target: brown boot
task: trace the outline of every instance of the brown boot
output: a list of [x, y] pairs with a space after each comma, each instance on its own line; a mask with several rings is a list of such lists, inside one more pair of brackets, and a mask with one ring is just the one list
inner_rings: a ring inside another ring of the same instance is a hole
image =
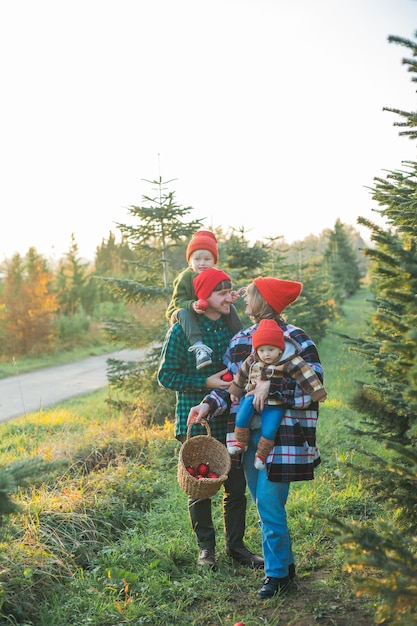
[[246, 451], [248, 446], [249, 438], [249, 428], [235, 427], [234, 434], [235, 438], [235, 442], [231, 443], [227, 445], [228, 452], [232, 455], [242, 453]]
[[274, 440], [264, 438], [262, 435], [259, 441], [254, 463], [255, 468], [259, 470], [265, 469], [265, 465], [266, 459], [272, 449], [274, 445]]

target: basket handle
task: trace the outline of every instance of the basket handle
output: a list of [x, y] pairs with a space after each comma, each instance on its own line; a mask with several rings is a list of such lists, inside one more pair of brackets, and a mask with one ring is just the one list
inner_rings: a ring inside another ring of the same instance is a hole
[[[211, 436], [211, 430], [209, 425], [207, 421], [203, 419], [202, 418], [201, 425], [205, 427], [207, 431], [207, 435], [210, 436]], [[190, 437], [190, 435], [192, 427], [195, 423], [196, 422], [191, 422], [193, 423], [190, 423], [187, 429], [187, 441]]]

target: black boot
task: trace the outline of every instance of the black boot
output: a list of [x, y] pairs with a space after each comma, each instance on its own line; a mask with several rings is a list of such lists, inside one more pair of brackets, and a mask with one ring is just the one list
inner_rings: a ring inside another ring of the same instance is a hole
[[261, 588], [258, 593], [258, 597], [262, 599], [267, 599], [272, 597], [287, 590], [289, 585], [289, 577], [287, 576], [282, 578], [267, 577], [263, 580], [263, 584]]
[[226, 551], [229, 556], [236, 562], [242, 565], [249, 567], [253, 569], [262, 569], [264, 566], [264, 562], [263, 558], [259, 556], [252, 552], [244, 546], [239, 548], [233, 549], [227, 548]]

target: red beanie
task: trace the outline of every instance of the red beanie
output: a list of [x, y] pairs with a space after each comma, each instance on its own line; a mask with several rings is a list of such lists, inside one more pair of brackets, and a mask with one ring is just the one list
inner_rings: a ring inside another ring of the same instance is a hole
[[212, 231], [203, 229], [196, 232], [192, 237], [187, 247], [186, 254], [187, 263], [191, 255], [194, 251], [199, 250], [207, 250], [213, 254], [215, 265], [218, 261], [218, 254], [217, 241], [216, 237]]
[[301, 292], [303, 284], [299, 282], [279, 279], [271, 277], [258, 277], [253, 282], [269, 306], [271, 306], [276, 312], [281, 313], [284, 309], [298, 298]]
[[217, 285], [223, 281], [231, 281], [231, 277], [223, 271], [216, 268], [208, 268], [196, 276], [193, 281], [195, 294], [198, 299], [207, 299], [217, 286]]
[[284, 350], [284, 333], [275, 320], [265, 319], [261, 319], [257, 328], [252, 335], [252, 343], [255, 350], [257, 350], [260, 345], [268, 345], [280, 348], [282, 350]]

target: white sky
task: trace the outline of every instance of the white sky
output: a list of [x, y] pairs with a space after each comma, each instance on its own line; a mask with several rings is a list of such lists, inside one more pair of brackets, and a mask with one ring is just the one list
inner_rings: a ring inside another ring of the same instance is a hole
[[333, 227], [337, 218], [356, 227], [358, 215], [380, 222], [369, 189], [375, 176], [385, 176], [385, 170], [400, 169], [402, 160], [415, 159], [415, 144], [398, 136], [397, 115], [382, 111], [383, 106], [416, 111], [415, 87], [400, 60], [409, 53], [404, 47], [386, 42], [389, 34], [413, 39], [417, 29], [417, 0], [3, 0], [0, 4], [0, 261], [18, 252], [25, 254], [31, 245], [49, 258], [59, 258], [69, 249], [73, 232], [81, 255], [92, 260], [96, 248], [111, 231], [118, 233], [116, 222], [129, 222], [127, 206], [138, 203], [152, 189], [143, 179], [175, 179], [170, 187], [180, 205], [195, 207], [189, 219], [207, 218], [204, 226], [245, 227], [251, 240], [283, 235], [288, 243]]

